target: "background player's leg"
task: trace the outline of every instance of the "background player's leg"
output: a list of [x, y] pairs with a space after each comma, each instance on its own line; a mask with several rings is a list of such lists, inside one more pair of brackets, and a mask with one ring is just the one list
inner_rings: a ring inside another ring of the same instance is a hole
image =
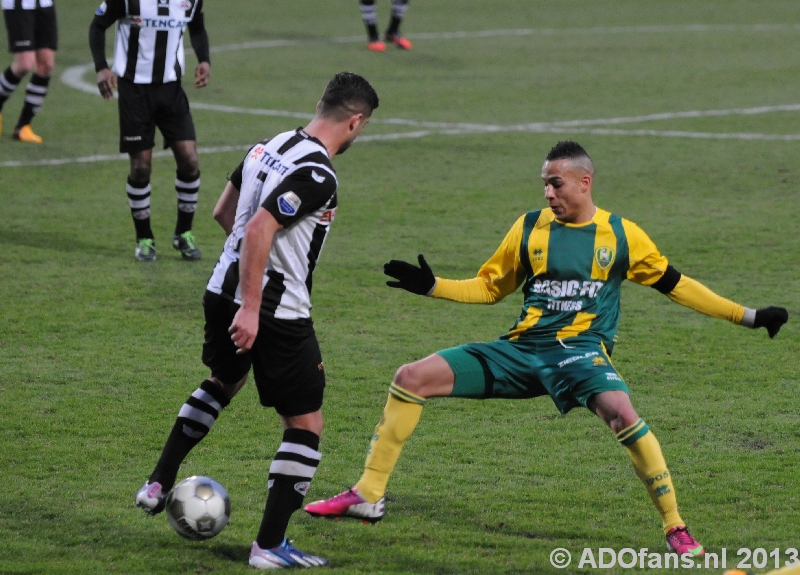
[[[25, 75], [34, 68], [36, 60], [35, 51], [15, 52], [12, 62], [4, 71], [0, 77], [0, 114], [6, 101], [18, 87]], [[2, 133], [2, 115], [0, 115], [0, 136]]]
[[368, 48], [373, 51], [385, 51], [385, 45], [379, 38], [377, 26], [377, 8], [375, 0], [360, 0], [359, 3], [363, 21], [368, 35]]
[[410, 50], [412, 47], [412, 43], [401, 35], [399, 29], [401, 24], [405, 17], [408, 7], [408, 0], [392, 0], [392, 7], [390, 24], [386, 31], [386, 41], [395, 44], [399, 49]]
[[175, 187], [177, 198], [177, 217], [172, 246], [181, 251], [183, 259], [196, 260], [201, 258], [201, 252], [197, 247], [192, 231], [193, 219], [199, 197], [200, 181], [200, 173], [198, 167], [198, 158], [195, 141], [191, 140], [173, 142], [171, 147], [177, 164]]
[[130, 209], [135, 229], [137, 243], [135, 257], [141, 261], [151, 261], [156, 259], [154, 244], [154, 237], [151, 227], [151, 219], [150, 200], [151, 190], [150, 181], [152, 157], [152, 149], [129, 153], [130, 167], [130, 172], [127, 180], [126, 189]]
[[36, 69], [27, 86], [24, 104], [14, 131], [14, 138], [23, 141], [33, 143], [42, 143], [42, 138], [34, 133], [30, 126], [32, 119], [40, 110], [48, 91], [51, 72], [54, 66], [55, 52], [47, 48], [42, 48], [35, 52]]

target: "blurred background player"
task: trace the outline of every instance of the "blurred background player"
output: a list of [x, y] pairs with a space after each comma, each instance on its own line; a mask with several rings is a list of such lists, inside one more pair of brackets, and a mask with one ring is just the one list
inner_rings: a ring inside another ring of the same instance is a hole
[[360, 133], [379, 104], [378, 96], [367, 80], [355, 73], [341, 72], [329, 82], [308, 126], [276, 135], [253, 146], [231, 176], [215, 208], [213, 216], [229, 236], [208, 283], [203, 302], [206, 321], [202, 358], [211, 373], [181, 408], [153, 472], [134, 498], [137, 505], [152, 515], [163, 510], [165, 496], [173, 488], [182, 460], [209, 432], [219, 415], [246, 382], [251, 368], [261, 404], [276, 410], [284, 427], [283, 439], [269, 467], [267, 498], [259, 531], [251, 547], [249, 565], [261, 569], [324, 566], [328, 561], [298, 550], [284, 537], [292, 514], [300, 508], [320, 461], [319, 442], [323, 426], [322, 409], [325, 380], [324, 366], [311, 315], [312, 276], [336, 213], [338, 181], [330, 159], [348, 149]]
[[[135, 258], [140, 261], [156, 260], [155, 242], [150, 222], [150, 178], [156, 125], [164, 136], [165, 146], [171, 148], [177, 164], [175, 187], [178, 205], [177, 220], [173, 237], [173, 247], [181, 252], [183, 259], [198, 260], [202, 256], [191, 230], [199, 193], [200, 181], [195, 130], [187, 98], [180, 81], [184, 67], [183, 29], [188, 27], [191, 43], [198, 60], [194, 82], [196, 88], [208, 85], [210, 71], [209, 42], [204, 23], [203, 0], [188, 0], [171, 3], [165, 0], [106, 0], [97, 10], [89, 30], [89, 40], [96, 71], [99, 91], [105, 100], [113, 98], [112, 88], [119, 88], [120, 152], [129, 153], [130, 169], [126, 189], [136, 233]], [[117, 22], [113, 72], [109, 69], [105, 54], [105, 30]]]
[[54, 64], [58, 40], [57, 22], [53, 0], [2, 0], [2, 9], [8, 34], [9, 50], [13, 55], [12, 63], [0, 76], [0, 136], [2, 132], [2, 107], [28, 73], [33, 70], [33, 74], [26, 88], [25, 98], [22, 111], [12, 134], [14, 140], [31, 143], [40, 143], [44, 140], [34, 133], [30, 125], [33, 118], [39, 111], [47, 94], [50, 77]]
[[[412, 43], [407, 39], [400, 35], [399, 29], [408, 8], [408, 0], [392, 0], [391, 5], [391, 18], [389, 26], [385, 33], [385, 41], [396, 46], [401, 49], [409, 51], [412, 47]], [[381, 40], [378, 34], [377, 9], [376, 0], [360, 0], [360, 7], [363, 19], [368, 35], [368, 50], [381, 52], [386, 50], [386, 44]]]

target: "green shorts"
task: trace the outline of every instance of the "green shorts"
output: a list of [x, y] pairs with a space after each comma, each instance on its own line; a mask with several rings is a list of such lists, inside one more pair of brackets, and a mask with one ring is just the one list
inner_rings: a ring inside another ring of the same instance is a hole
[[489, 343], [471, 343], [437, 352], [449, 365], [456, 376], [452, 397], [485, 399], [494, 398], [519, 399], [550, 395], [559, 411], [564, 414], [574, 407], [585, 406], [592, 396], [603, 391], [630, 391], [612, 364], [603, 345], [597, 342], [568, 340], [564, 346], [559, 342], [538, 342], [500, 339]]

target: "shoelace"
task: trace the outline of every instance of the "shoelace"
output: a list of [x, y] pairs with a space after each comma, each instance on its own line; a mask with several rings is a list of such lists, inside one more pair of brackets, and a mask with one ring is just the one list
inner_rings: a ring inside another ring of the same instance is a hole
[[672, 535], [680, 544], [685, 545], [691, 545], [696, 543], [694, 539], [689, 535], [688, 531], [684, 528], [675, 531]]

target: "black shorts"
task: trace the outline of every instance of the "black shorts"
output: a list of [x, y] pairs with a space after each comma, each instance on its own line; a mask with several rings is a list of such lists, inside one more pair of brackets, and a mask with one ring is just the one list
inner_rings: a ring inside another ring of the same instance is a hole
[[37, 8], [32, 10], [18, 9], [3, 11], [8, 37], [9, 51], [13, 53], [32, 51], [44, 48], [57, 50], [58, 42], [58, 34], [55, 7], [51, 6], [46, 8]]
[[154, 148], [155, 127], [159, 128], [165, 140], [165, 148], [173, 142], [197, 139], [187, 97], [179, 81], [162, 84], [136, 84], [123, 78], [118, 78], [118, 103], [120, 126], [120, 153], [134, 153]]
[[294, 416], [308, 414], [319, 410], [322, 406], [325, 379], [321, 354], [311, 319], [285, 320], [262, 317], [253, 349], [238, 356], [228, 330], [239, 307], [236, 303], [220, 295], [206, 291], [203, 300], [205, 315], [205, 336], [202, 355], [203, 363], [210, 368], [212, 375], [227, 385], [240, 381], [253, 367], [254, 378], [261, 404], [267, 407], [274, 407], [281, 416]]

